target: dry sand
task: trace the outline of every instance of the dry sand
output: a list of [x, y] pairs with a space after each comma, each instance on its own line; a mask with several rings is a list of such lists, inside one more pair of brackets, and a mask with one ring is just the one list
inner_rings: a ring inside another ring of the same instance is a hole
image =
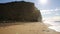
[[49, 27], [44, 24], [39, 22], [29, 22], [27, 23], [14, 23], [16, 24], [11, 23], [13, 24], [9, 23], [11, 24], [8, 23], [4, 25], [0, 25], [0, 34], [60, 34], [60, 33], [50, 29], [47, 28]]

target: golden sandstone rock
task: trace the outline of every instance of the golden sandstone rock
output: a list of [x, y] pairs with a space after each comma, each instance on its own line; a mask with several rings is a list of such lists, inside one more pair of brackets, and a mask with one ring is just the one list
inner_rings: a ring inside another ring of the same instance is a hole
[[39, 10], [35, 7], [34, 3], [30, 2], [20, 1], [16, 1], [14, 2], [2, 3], [0, 3], [0, 20], [3, 21], [13, 20], [14, 21], [20, 21], [24, 22], [22, 21], [31, 22], [35, 22], [33, 21], [37, 22], [40, 21], [41, 23], [42, 19], [41, 14]]

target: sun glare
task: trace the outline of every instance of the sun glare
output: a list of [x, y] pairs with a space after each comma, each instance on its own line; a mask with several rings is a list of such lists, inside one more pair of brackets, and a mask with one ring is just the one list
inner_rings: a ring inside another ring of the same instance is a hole
[[40, 0], [40, 4], [46, 4], [47, 2], [47, 0]]

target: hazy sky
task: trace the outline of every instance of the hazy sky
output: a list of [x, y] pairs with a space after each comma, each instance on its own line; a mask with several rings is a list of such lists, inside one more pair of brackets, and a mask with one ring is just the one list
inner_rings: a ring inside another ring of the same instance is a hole
[[[32, 2], [35, 3], [35, 6], [41, 11], [42, 14], [42, 17], [46, 19], [46, 18], [54, 18], [54, 19], [57, 18], [57, 19], [60, 19], [59, 17], [60, 17], [60, 0], [43, 0], [42, 2], [41, 0], [24, 0], [28, 2]], [[0, 0], [0, 3], [11, 2], [11, 1], [20, 1], [20, 0]], [[55, 18], [54, 17], [55, 17]]]

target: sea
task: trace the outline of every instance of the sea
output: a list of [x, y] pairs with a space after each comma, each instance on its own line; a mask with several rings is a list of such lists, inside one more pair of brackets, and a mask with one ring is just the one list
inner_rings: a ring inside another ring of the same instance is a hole
[[56, 32], [60, 32], [60, 20], [58, 21], [52, 21], [54, 20], [48, 21], [48, 20], [43, 22], [47, 25], [48, 25], [48, 28], [56, 31]]

